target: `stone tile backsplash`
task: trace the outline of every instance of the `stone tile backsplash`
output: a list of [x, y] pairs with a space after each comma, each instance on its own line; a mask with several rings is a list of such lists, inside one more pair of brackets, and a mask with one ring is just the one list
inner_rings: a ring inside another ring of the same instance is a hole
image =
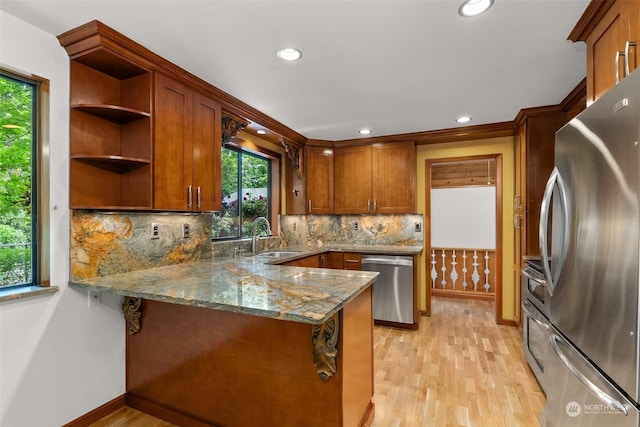
[[[72, 279], [88, 278], [166, 265], [184, 263], [199, 259], [212, 257], [211, 238], [211, 222], [212, 218], [210, 214], [170, 213], [166, 214], [152, 213], [133, 213], [123, 212], [111, 213], [77, 210], [73, 210], [71, 224], [70, 265], [70, 275]], [[151, 239], [151, 223], [157, 223], [159, 227], [159, 239]], [[190, 230], [190, 238], [186, 239], [182, 237], [182, 226], [188, 222]]]
[[423, 245], [423, 229], [424, 223], [422, 215], [402, 215], [285, 215], [280, 217], [281, 238], [286, 246], [295, 247], [317, 248], [328, 244], [339, 245]]
[[[186, 263], [201, 259], [232, 256], [236, 247], [248, 254], [251, 250], [251, 240], [211, 242], [212, 215], [205, 213], [104, 212], [80, 210], [72, 210], [70, 256], [70, 275], [72, 279], [83, 279], [173, 264]], [[423, 243], [423, 217], [419, 215], [285, 215], [280, 217], [280, 236], [259, 239], [259, 250], [289, 247], [320, 248], [328, 244], [341, 245], [414, 245]], [[151, 239], [151, 223], [158, 223], [159, 235], [157, 239]], [[184, 223], [189, 223], [190, 238], [183, 238], [182, 228]], [[418, 223], [420, 231], [415, 231]]]

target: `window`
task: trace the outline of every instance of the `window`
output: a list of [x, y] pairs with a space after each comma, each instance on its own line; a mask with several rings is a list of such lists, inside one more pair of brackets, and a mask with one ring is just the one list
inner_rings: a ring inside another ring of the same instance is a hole
[[35, 284], [38, 280], [38, 244], [39, 240], [38, 231], [38, 142], [37, 127], [38, 84], [14, 76], [0, 71], [0, 289], [20, 285]]
[[[252, 222], [259, 217], [265, 217], [270, 220], [271, 204], [271, 161], [264, 157], [234, 148], [224, 147], [222, 151], [222, 160], [221, 164], [222, 176], [222, 209], [220, 213], [214, 215], [213, 226], [213, 238], [220, 238], [238, 239], [252, 235], [253, 229]], [[267, 235], [266, 226], [261, 225], [258, 235]]]

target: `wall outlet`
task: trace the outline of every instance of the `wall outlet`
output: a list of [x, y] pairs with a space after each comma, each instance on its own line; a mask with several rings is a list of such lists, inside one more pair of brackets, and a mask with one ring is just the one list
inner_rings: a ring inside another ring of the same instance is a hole
[[190, 238], [190, 225], [187, 223], [183, 223], [182, 228], [182, 236], [185, 240], [186, 239]]
[[353, 221], [352, 223], [354, 230], [359, 230], [359, 221]]
[[421, 232], [421, 223], [417, 222], [415, 224], [415, 232]]
[[88, 293], [88, 307], [90, 307], [101, 304], [101, 293], [98, 291], [89, 290]]
[[159, 239], [159, 224], [157, 223], [151, 223], [150, 232], [150, 238], [153, 239]]

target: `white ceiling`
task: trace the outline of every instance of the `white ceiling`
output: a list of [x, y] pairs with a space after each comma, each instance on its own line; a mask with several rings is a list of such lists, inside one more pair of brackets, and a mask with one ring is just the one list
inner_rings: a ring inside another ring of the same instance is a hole
[[[585, 76], [586, 60], [584, 43], [571, 43], [566, 38], [588, 4], [588, 0], [497, 0], [486, 14], [473, 18], [461, 18], [457, 13], [460, 0], [292, 0], [284, 1], [262, 0], [106, 0], [65, 1], [1, 0], [2, 10], [55, 35], [96, 19], [280, 122], [310, 139], [340, 140], [357, 138], [359, 128], [370, 127], [376, 136], [452, 128], [459, 126], [453, 120], [464, 113], [473, 117], [472, 125], [512, 121], [521, 108], [558, 104]], [[303, 59], [294, 63], [284, 63], [275, 56], [281, 47], [297, 47], [303, 51]]]

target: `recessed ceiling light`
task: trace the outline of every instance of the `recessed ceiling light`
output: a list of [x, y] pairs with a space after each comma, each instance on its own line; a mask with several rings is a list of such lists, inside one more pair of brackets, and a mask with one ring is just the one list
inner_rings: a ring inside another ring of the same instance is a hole
[[264, 135], [268, 132], [264, 131], [266, 130], [260, 129], [256, 131], [258, 133], [256, 134]]
[[358, 131], [360, 132], [359, 133], [363, 135], [367, 135], [372, 133], [371, 129], [362, 129]]
[[282, 59], [288, 61], [295, 61], [300, 59], [303, 53], [299, 50], [294, 48], [285, 48], [283, 49], [282, 49], [277, 52], [277, 56]]
[[490, 8], [493, 4], [493, 0], [465, 0], [461, 5], [458, 10], [459, 15], [465, 17], [469, 17], [478, 15], [484, 12]]
[[462, 116], [456, 119], [457, 124], [458, 123], [466, 123], [472, 120], [470, 116]]

